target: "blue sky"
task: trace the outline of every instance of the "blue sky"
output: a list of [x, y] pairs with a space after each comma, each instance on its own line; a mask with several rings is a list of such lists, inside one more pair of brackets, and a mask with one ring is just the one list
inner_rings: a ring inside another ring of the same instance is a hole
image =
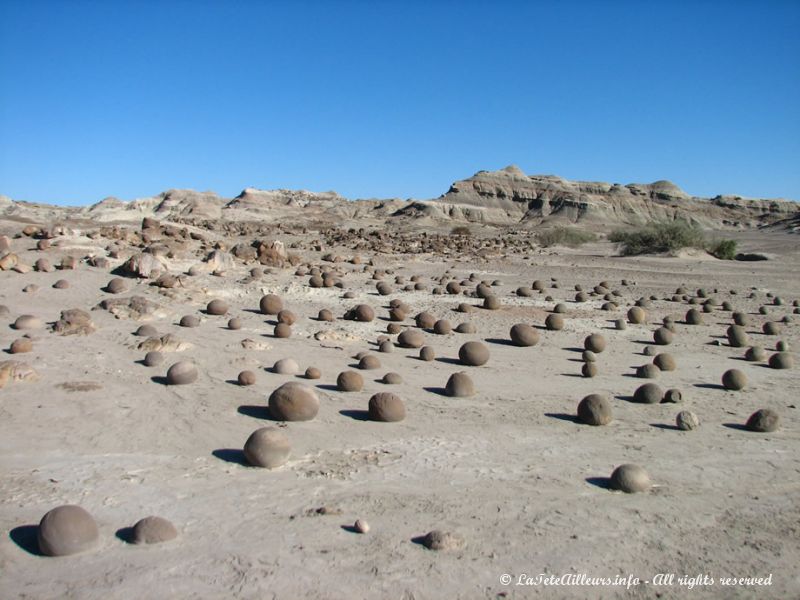
[[334, 190], [349, 197], [436, 198], [455, 180], [516, 163], [527, 173], [624, 183], [670, 179], [694, 195], [712, 196], [721, 193], [800, 199], [800, 2], [790, 1], [396, 2], [11, 1], [0, 0], [0, 192], [16, 199], [83, 205], [112, 195], [124, 199], [153, 195], [169, 188], [193, 188], [233, 196], [246, 187]]

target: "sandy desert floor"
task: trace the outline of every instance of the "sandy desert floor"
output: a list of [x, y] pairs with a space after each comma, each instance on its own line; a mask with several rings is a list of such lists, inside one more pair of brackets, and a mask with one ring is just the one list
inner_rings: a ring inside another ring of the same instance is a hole
[[[251, 266], [239, 262], [221, 278], [203, 273], [164, 293], [146, 280], [131, 280], [127, 295], [142, 295], [162, 307], [149, 321], [118, 319], [103, 309], [90, 310], [96, 332], [62, 337], [44, 328], [31, 332], [33, 351], [0, 357], [34, 366], [38, 380], [10, 383], [0, 391], [0, 594], [4, 598], [398, 598], [783, 598], [800, 597], [800, 431], [798, 366], [783, 371], [743, 360], [744, 348], [730, 348], [724, 334], [732, 314], [717, 308], [697, 327], [682, 323], [689, 304], [670, 300], [677, 287], [703, 288], [750, 315], [750, 341], [773, 351], [778, 339], [800, 349], [800, 335], [792, 302], [800, 297], [800, 240], [789, 234], [746, 233], [739, 236], [744, 248], [773, 254], [767, 262], [737, 262], [695, 257], [616, 257], [611, 244], [599, 243], [480, 261], [473, 258], [445, 262], [431, 255], [362, 255], [391, 272], [385, 280], [421, 275], [429, 290], [378, 295], [372, 275], [344, 261], [344, 288], [313, 288], [291, 268], [273, 269], [259, 280], [242, 283]], [[0, 318], [0, 346], [5, 350], [23, 333], [10, 328], [17, 316], [30, 313], [51, 324], [67, 308], [91, 309], [111, 295], [102, 290], [112, 274], [81, 262], [76, 270], [0, 274], [0, 303], [10, 310]], [[35, 527], [47, 511], [61, 504], [80, 504], [93, 515], [100, 529], [99, 547], [83, 554], [54, 558], [39, 555]], [[387, 331], [389, 299], [400, 298], [413, 309], [403, 326], [414, 327], [413, 315], [424, 310], [453, 323], [474, 322], [476, 334], [424, 335], [438, 359], [425, 363], [412, 348], [378, 353], [375, 339]], [[663, 348], [677, 358], [678, 370], [660, 373], [658, 385], [683, 391], [682, 404], [636, 404], [630, 398], [641, 383], [633, 369], [653, 360], [642, 353], [665, 316], [676, 318], [675, 342]], [[322, 405], [312, 421], [275, 423], [266, 409], [268, 394], [290, 379], [314, 386]], [[269, 424], [280, 426], [292, 444], [290, 462], [274, 471], [247, 466], [240, 451], [251, 431]], [[454, 311], [461, 301], [480, 306], [478, 297], [431, 294], [433, 280], [449, 270], [454, 279], [498, 280], [499, 310]], [[191, 345], [154, 369], [144, 366], [134, 331], [145, 321]], [[169, 518], [181, 532], [177, 540], [145, 547], [126, 543], [124, 530], [147, 514]], [[646, 493], [626, 494], [608, 489], [606, 477], [623, 462], [645, 467], [656, 486]], [[640, 578], [635, 586], [516, 586], [523, 575]], [[408, 417], [397, 423], [374, 422], [363, 418], [371, 394], [390, 390], [405, 399]], [[13, 240], [26, 262], [89, 251], [100, 242], [69, 236], [43, 254], [30, 239]], [[272, 337], [274, 318], [258, 313], [260, 297], [275, 292], [299, 318], [289, 339]], [[336, 374], [355, 365], [354, 354], [367, 349], [379, 358], [382, 368], [364, 372], [364, 390], [352, 393], [336, 391]], [[611, 397], [614, 421], [596, 428], [575, 421], [577, 402], [595, 391]], [[601, 311], [602, 297], [574, 303], [575, 283], [589, 290], [605, 279], [621, 294], [618, 310]], [[583, 340], [590, 333], [602, 333], [609, 345], [598, 357], [599, 375], [581, 377]], [[201, 373], [195, 383], [173, 387], [161, 383], [168, 366], [179, 359], [193, 360]], [[453, 551], [432, 551], [414, 540], [435, 528], [459, 534], [466, 545]], [[783, 422], [776, 433], [754, 433], [740, 427], [760, 407], [776, 410]], [[483, 340], [492, 356], [484, 367], [458, 365], [458, 349], [466, 340]], [[613, 325], [639, 297], [656, 296], [645, 323], [618, 330]], [[450, 374], [467, 370], [478, 391], [470, 398], [450, 398], [441, 392]], [[322, 370], [320, 380], [271, 373], [272, 364], [283, 357]], [[508, 343], [510, 326], [522, 322], [539, 327], [540, 342], [531, 348]], [[719, 385], [723, 371], [740, 368], [750, 382], [744, 391], [727, 391]], [[557, 301], [568, 305], [563, 331], [544, 330], [544, 319]], [[343, 312], [361, 302], [376, 308], [374, 322], [343, 321]], [[555, 277], [559, 285], [529, 297], [516, 296], [515, 288]], [[720, 577], [770, 577], [771, 586], [722, 586]], [[692, 432], [674, 427], [679, 410], [695, 411], [702, 424]], [[229, 317], [205, 315], [206, 304], [217, 297], [231, 304]], [[793, 315], [778, 337], [761, 334], [762, 323]], [[353, 250], [327, 248], [302, 256], [315, 265], [330, 250], [348, 260]], [[237, 386], [236, 375], [245, 368], [257, 372], [255, 386]], [[690, 588], [678, 577], [715, 577], [715, 584]], [[186, 313], [201, 317], [199, 328], [177, 326]], [[349, 528], [357, 518], [370, 522], [369, 534], [355, 533]], [[170, 262], [172, 273], [185, 272], [197, 259]], [[403, 376], [399, 386], [379, 382], [389, 370]], [[337, 317], [331, 324], [315, 319], [324, 307]], [[243, 319], [240, 331], [226, 328], [230, 315]], [[657, 585], [657, 574], [675, 574], [673, 584]], [[51, 287], [60, 278], [70, 282], [66, 290]], [[784, 305], [774, 307], [768, 293], [782, 297]]]

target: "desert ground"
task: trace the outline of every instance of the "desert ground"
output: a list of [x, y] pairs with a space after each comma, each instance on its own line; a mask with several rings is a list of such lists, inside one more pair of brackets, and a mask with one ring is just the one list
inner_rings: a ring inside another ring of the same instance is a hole
[[[2, 598], [310, 598], [329, 599], [372, 598], [800, 598], [800, 435], [798, 366], [781, 370], [743, 358], [748, 347], [731, 347], [726, 334], [734, 310], [747, 314], [748, 345], [764, 347], [768, 359], [783, 341], [791, 358], [800, 344], [795, 303], [800, 297], [800, 237], [783, 231], [726, 232], [744, 251], [765, 253], [769, 261], [720, 261], [704, 253], [622, 258], [613, 244], [602, 240], [573, 249], [512, 246], [441, 255], [387, 240], [380, 250], [354, 249], [352, 236], [340, 244], [312, 230], [272, 233], [288, 252], [268, 264], [227, 254], [234, 245], [254, 238], [188, 226], [179, 248], [158, 257], [169, 281], [114, 272], [142, 250], [125, 237], [141, 232], [140, 221], [112, 229], [90, 221], [66, 226], [37, 249], [41, 231], [21, 235], [25, 223], [7, 219], [0, 226], [22, 266], [44, 258], [53, 268], [0, 271], [0, 345], [8, 378], [0, 392], [0, 592]], [[100, 532], [93, 548], [71, 556], [45, 556], [37, 541], [37, 525], [47, 511], [71, 503], [90, 512]], [[278, 421], [267, 407], [271, 393], [290, 380], [311, 387], [319, 398], [319, 414], [307, 421]], [[292, 445], [287, 463], [272, 469], [251, 466], [241, 451], [250, 434], [264, 426], [278, 427]], [[155, 544], [132, 544], [129, 527], [150, 514], [174, 523], [178, 538]], [[639, 494], [614, 490], [608, 479], [616, 467], [630, 462], [645, 468], [653, 485]], [[605, 426], [589, 426], [576, 418], [577, 403], [593, 392], [607, 396], [614, 418]], [[396, 422], [375, 422], [367, 411], [370, 397], [391, 391], [405, 402], [405, 418]], [[639, 579], [639, 585], [517, 585], [539, 575]], [[276, 316], [259, 311], [261, 297], [275, 293], [296, 317], [288, 338], [275, 337]], [[145, 323], [168, 335], [163, 364], [143, 365], [148, 338], [133, 333]], [[634, 403], [634, 390], [649, 382], [682, 392], [681, 403]], [[636, 376], [636, 368], [652, 362], [647, 347], [672, 354], [678, 367], [647, 380]], [[420, 331], [436, 359], [421, 361], [419, 348], [401, 348], [388, 326]], [[438, 334], [414, 325], [420, 311], [456, 325], [471, 322], [476, 332]], [[600, 333], [608, 344], [596, 356], [597, 376], [582, 377], [584, 339]], [[459, 348], [469, 340], [483, 343], [491, 355], [483, 367], [459, 364]], [[777, 431], [759, 433], [743, 427], [757, 409], [771, 409], [781, 417]], [[186, 385], [166, 385], [167, 369], [178, 360], [196, 364], [198, 378]], [[449, 397], [444, 389], [450, 375], [465, 371], [476, 391], [468, 397]], [[525, 348], [510, 343], [509, 330], [518, 322], [534, 326], [539, 342]], [[336, 376], [349, 369], [363, 375], [362, 391], [339, 392]], [[451, 534], [452, 548], [428, 549], [421, 538], [435, 529]], [[720, 380], [728, 369], [740, 369], [748, 379], [744, 390], [726, 390]], [[674, 320], [674, 341], [656, 346], [652, 337], [667, 316]], [[650, 298], [644, 324], [627, 323], [627, 312], [638, 300]], [[565, 305], [563, 330], [545, 329], [545, 320], [559, 302]], [[365, 322], [343, 318], [360, 303], [374, 308], [375, 319]], [[700, 422], [693, 431], [676, 428], [676, 414], [688, 409]], [[714, 297], [699, 326], [683, 322], [689, 308], [698, 308]], [[273, 363], [286, 357], [297, 362], [298, 374], [274, 374]], [[501, 307], [488, 310], [476, 293], [485, 281]], [[720, 578], [768, 578], [769, 585], [722, 585]], [[150, 244], [175, 242], [158, 223], [145, 241]], [[388, 303], [396, 299], [407, 305], [404, 319], [390, 322]], [[87, 311], [76, 323], [54, 325], [68, 308]], [[311, 287], [315, 267], [341, 285]], [[368, 351], [381, 367], [362, 371], [356, 354]], [[227, 315], [208, 315], [207, 304], [216, 298], [228, 304]], [[12, 327], [22, 314], [39, 319], [30, 330]], [[13, 341], [28, 336], [31, 351], [10, 353]], [[105, 286], [115, 277], [123, 278], [126, 290], [112, 295]], [[236, 376], [245, 369], [255, 373], [254, 385], [239, 385]], [[462, 282], [459, 294], [432, 292], [452, 281]], [[133, 296], [150, 302], [135, 312], [125, 300]], [[196, 328], [178, 325], [185, 314], [199, 318]], [[697, 576], [714, 577], [714, 584], [689, 586]], [[776, 335], [762, 333], [765, 322], [780, 323]], [[367, 534], [353, 530], [356, 519], [369, 523]], [[319, 380], [303, 376], [308, 366], [320, 369]], [[382, 383], [388, 372], [400, 374], [401, 383]], [[476, 228], [474, 237], [492, 239], [492, 230]], [[114, 311], [101, 307], [107, 300], [124, 301]], [[77, 257], [76, 264], [57, 269], [65, 256]], [[331, 310], [334, 321], [318, 320], [321, 309]], [[382, 280], [392, 289], [382, 296], [375, 287]], [[241, 320], [240, 330], [227, 326], [233, 316]], [[382, 348], [377, 347], [380, 335], [394, 342]], [[589, 298], [576, 302], [578, 284]]]

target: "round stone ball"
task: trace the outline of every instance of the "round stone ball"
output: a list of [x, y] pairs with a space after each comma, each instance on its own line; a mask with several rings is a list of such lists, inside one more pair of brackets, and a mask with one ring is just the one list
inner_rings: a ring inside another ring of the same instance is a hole
[[240, 386], [248, 386], [256, 384], [256, 375], [253, 371], [249, 370], [244, 370], [239, 373], [237, 377], [237, 381]]
[[436, 355], [434, 349], [430, 346], [425, 346], [420, 349], [420, 359], [424, 361], [429, 362], [434, 360]]
[[31, 352], [33, 349], [33, 344], [31, 339], [24, 337], [14, 340], [10, 346], [9, 351], [10, 354], [18, 354]]
[[398, 323], [394, 322], [387, 324], [387, 332], [391, 335], [395, 335], [400, 333], [403, 329], [403, 327]]
[[645, 323], [647, 317], [646, 312], [644, 309], [638, 306], [634, 306], [629, 309], [627, 314], [628, 320], [631, 324], [641, 324]]
[[564, 319], [562, 315], [558, 313], [551, 313], [546, 317], [545, 321], [545, 325], [548, 330], [553, 330], [555, 331], [562, 330], [564, 326]]
[[458, 325], [455, 329], [456, 332], [462, 334], [472, 334], [476, 333], [476, 328], [474, 324], [470, 322], [463, 322]]
[[350, 370], [340, 372], [337, 378], [337, 387], [339, 391], [348, 392], [355, 392], [360, 391], [363, 387], [363, 377], [358, 372]]
[[158, 366], [163, 363], [165, 359], [164, 355], [159, 351], [148, 351], [143, 360], [144, 365], [148, 367], [153, 367]]
[[241, 329], [242, 325], [242, 322], [240, 318], [236, 317], [229, 319], [227, 326], [229, 330], [237, 330]]
[[455, 295], [460, 294], [462, 291], [461, 285], [455, 281], [451, 281], [447, 283], [446, 288], [445, 288], [448, 294]]
[[526, 347], [535, 346], [539, 341], [539, 333], [535, 328], [527, 324], [519, 323], [512, 326], [509, 333], [510, 339], [515, 346]]
[[206, 311], [209, 315], [222, 316], [226, 315], [229, 309], [228, 304], [222, 300], [218, 299], [214, 299], [207, 304]]
[[132, 528], [131, 541], [135, 544], [151, 544], [167, 542], [177, 538], [178, 532], [174, 525], [168, 520], [157, 516], [148, 516], [138, 521]]
[[598, 365], [594, 362], [587, 362], [582, 365], [581, 373], [585, 377], [590, 378], [594, 377], [598, 374], [599, 370]]
[[26, 330], [39, 329], [43, 327], [43, 323], [39, 318], [32, 315], [25, 314], [20, 316], [14, 321], [13, 328], [17, 330]]
[[593, 352], [589, 350], [584, 350], [582, 353], [582, 359], [584, 362], [591, 363], [597, 362], [597, 355]]
[[291, 337], [292, 331], [291, 326], [285, 323], [279, 323], [274, 327], [273, 334], [275, 338], [284, 339]]
[[673, 340], [674, 335], [667, 327], [661, 327], [655, 331], [653, 335], [654, 342], [658, 345], [666, 345], [670, 344]]
[[703, 319], [702, 312], [693, 308], [688, 310], [685, 317], [685, 323], [692, 325], [703, 325]]
[[770, 409], [759, 409], [749, 417], [745, 425], [748, 430], [758, 432], [775, 432], [780, 426], [780, 417], [776, 412]]
[[140, 337], [158, 337], [158, 332], [154, 326], [147, 324], [140, 326], [133, 334]]
[[474, 395], [475, 391], [473, 382], [467, 373], [463, 372], [458, 372], [453, 374], [449, 377], [445, 387], [446, 394], [451, 397], [466, 397]]
[[766, 352], [763, 347], [757, 346], [751, 346], [746, 350], [745, 355], [745, 359], [752, 362], [760, 362], [766, 360], [767, 356]]
[[673, 371], [677, 368], [676, 362], [674, 358], [671, 354], [667, 353], [660, 353], [654, 357], [653, 364], [657, 366], [661, 371]]
[[347, 316], [352, 320], [363, 322], [370, 322], [374, 320], [375, 316], [374, 310], [369, 305], [363, 304], [359, 304], [349, 311]]
[[383, 376], [382, 381], [384, 384], [395, 385], [401, 384], [403, 382], [402, 378], [398, 373], [394, 372], [388, 372]]
[[394, 348], [394, 343], [390, 340], [385, 340], [380, 343], [378, 348], [379, 352], [384, 353], [389, 353], [393, 352]]
[[446, 335], [452, 333], [452, 326], [449, 320], [441, 319], [436, 321], [433, 328], [433, 333], [440, 335]]
[[192, 328], [198, 327], [200, 324], [200, 320], [197, 316], [193, 315], [185, 315], [180, 319], [179, 324], [181, 327]]
[[627, 327], [626, 321], [624, 319], [620, 318], [614, 321], [615, 328], [618, 330], [625, 330]]
[[662, 403], [682, 403], [682, 393], [679, 389], [675, 388], [671, 388], [666, 391], [662, 400]]
[[192, 383], [198, 379], [198, 371], [195, 365], [189, 361], [180, 361], [173, 364], [168, 370], [166, 375], [167, 383], [170, 385], [183, 385]]
[[578, 419], [583, 423], [594, 426], [600, 426], [608, 424], [612, 421], [612, 412], [611, 405], [607, 397], [601, 394], [592, 394], [583, 398], [578, 405], [577, 412]]
[[116, 294], [125, 293], [128, 289], [128, 283], [125, 279], [121, 278], [114, 278], [108, 282], [105, 288], [105, 291], [112, 294]]
[[591, 334], [585, 338], [584, 343], [584, 347], [585, 349], [595, 353], [600, 353], [604, 351], [606, 347], [606, 341], [604, 337], [600, 334]]
[[652, 357], [657, 355], [658, 351], [655, 346], [650, 345], [646, 345], [648, 346], [645, 346], [642, 353], [646, 356], [648, 356]]
[[291, 358], [284, 358], [275, 362], [272, 369], [273, 373], [284, 375], [296, 375], [300, 369], [296, 361]]
[[268, 404], [271, 415], [276, 419], [284, 421], [305, 421], [313, 419], [317, 415], [320, 405], [319, 398], [313, 389], [303, 384], [296, 382], [289, 382], [282, 385], [272, 392], [268, 400]]
[[417, 326], [422, 329], [428, 329], [432, 328], [435, 324], [437, 320], [435, 316], [430, 313], [426, 312], [421, 312], [415, 316], [415, 322]]
[[722, 377], [722, 384], [725, 389], [735, 391], [742, 390], [747, 384], [747, 379], [744, 373], [737, 369], [730, 369], [725, 372]]
[[305, 374], [306, 379], [316, 380], [321, 378], [321, 372], [319, 368], [311, 366], [306, 369]]
[[736, 312], [732, 313], [732, 317], [736, 325], [744, 326], [748, 326], [750, 324], [750, 320], [747, 314], [742, 312]]
[[424, 335], [421, 331], [412, 329], [407, 329], [400, 333], [397, 339], [399, 346], [406, 348], [419, 348], [423, 346], [425, 339]]
[[99, 537], [99, 530], [92, 516], [82, 507], [74, 505], [64, 505], [53, 509], [46, 513], [41, 520], [38, 529], [38, 542], [40, 553], [50, 556], [63, 556], [75, 554], [91, 549], [97, 544]]
[[277, 319], [278, 323], [284, 323], [290, 326], [294, 324], [297, 319], [295, 314], [291, 311], [287, 309], [282, 309], [277, 315]]
[[55, 289], [67, 289], [71, 286], [70, 285], [68, 281], [63, 279], [60, 279], [55, 282], [52, 287]]
[[406, 414], [405, 404], [401, 398], [393, 393], [386, 392], [382, 392], [373, 395], [370, 399], [368, 405], [368, 410], [370, 418], [374, 421], [385, 422], [396, 422], [401, 421], [405, 418]]
[[660, 368], [656, 365], [651, 363], [646, 364], [638, 367], [636, 371], [637, 377], [641, 378], [650, 379], [655, 379], [659, 377], [661, 372]]
[[500, 300], [497, 296], [493, 295], [489, 295], [484, 298], [483, 308], [490, 310], [497, 310], [501, 308], [501, 304]]
[[788, 342], [783, 340], [779, 340], [775, 345], [775, 349], [779, 352], [787, 352], [791, 349]]
[[330, 322], [334, 321], [334, 316], [332, 312], [328, 309], [321, 309], [318, 314], [318, 320], [325, 322]]
[[247, 460], [252, 466], [271, 469], [278, 467], [286, 463], [290, 452], [290, 444], [288, 438], [278, 427], [268, 426], [256, 430], [247, 438], [243, 450]]
[[283, 300], [278, 296], [274, 294], [267, 294], [260, 299], [259, 307], [262, 314], [269, 315], [277, 315], [283, 308]]
[[379, 359], [375, 355], [367, 354], [360, 359], [358, 364], [358, 368], [364, 370], [373, 370], [381, 368], [381, 364]]
[[787, 352], [777, 352], [779, 353], [772, 354], [769, 359], [769, 366], [774, 369], [788, 369], [792, 368], [793, 364], [793, 360], [791, 355]]
[[483, 343], [474, 341], [464, 343], [459, 350], [459, 358], [461, 363], [467, 366], [482, 366], [488, 362], [490, 355], [488, 348]]
[[589, 297], [589, 296], [586, 292], [580, 291], [575, 296], [575, 301], [576, 303], [580, 303], [588, 301]]
[[781, 327], [779, 323], [772, 321], [768, 321], [763, 324], [762, 328], [762, 332], [767, 335], [781, 335]]
[[676, 425], [680, 430], [687, 431], [693, 430], [699, 428], [699, 420], [696, 414], [691, 411], [680, 411], [676, 417]]
[[640, 466], [632, 464], [625, 464], [616, 468], [611, 475], [610, 482], [610, 488], [628, 493], [645, 492], [651, 488], [652, 484], [647, 472]]
[[664, 396], [663, 392], [659, 386], [653, 383], [649, 383], [641, 385], [637, 388], [634, 394], [634, 399], [636, 402], [648, 404], [657, 404], [661, 402]]
[[738, 348], [747, 346], [749, 343], [749, 337], [744, 327], [737, 325], [732, 325], [727, 328], [726, 333], [729, 344], [732, 347]]

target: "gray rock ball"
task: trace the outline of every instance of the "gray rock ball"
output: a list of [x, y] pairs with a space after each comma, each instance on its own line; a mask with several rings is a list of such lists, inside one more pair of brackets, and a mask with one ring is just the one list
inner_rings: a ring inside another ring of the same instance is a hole
[[297, 318], [295, 314], [291, 311], [286, 309], [282, 309], [277, 315], [277, 321], [280, 323], [284, 323], [290, 326], [296, 323]]
[[692, 308], [687, 311], [685, 318], [685, 323], [692, 325], [703, 325], [703, 314], [700, 310]]
[[748, 430], [756, 432], [775, 432], [780, 426], [780, 417], [774, 410], [768, 409], [759, 409], [750, 416], [747, 421], [745, 426]]
[[419, 348], [424, 344], [425, 338], [424, 334], [421, 331], [412, 329], [406, 329], [400, 333], [397, 339], [398, 345], [404, 348]]
[[449, 377], [445, 387], [445, 392], [447, 396], [454, 397], [468, 397], [474, 395], [475, 391], [474, 384], [472, 380], [466, 372], [458, 372], [453, 374]]
[[458, 325], [455, 329], [456, 332], [462, 334], [472, 334], [476, 333], [476, 328], [474, 324], [470, 322], [463, 322]]
[[200, 320], [197, 316], [193, 315], [185, 315], [180, 319], [179, 324], [181, 327], [192, 328], [198, 327], [200, 324]]
[[361, 322], [370, 322], [374, 320], [375, 316], [374, 309], [368, 305], [364, 304], [360, 304], [345, 313], [345, 319]]
[[363, 377], [358, 372], [350, 370], [340, 372], [337, 378], [337, 387], [339, 391], [348, 392], [355, 392], [360, 391], [363, 387]]
[[725, 332], [730, 346], [732, 347], [739, 348], [744, 347], [749, 345], [749, 337], [744, 327], [739, 325], [730, 325]]
[[747, 377], [743, 372], [737, 369], [728, 369], [722, 376], [722, 385], [726, 390], [737, 391], [744, 389], [747, 384]]
[[757, 346], [751, 346], [746, 350], [745, 355], [745, 360], [752, 362], [761, 362], [767, 359], [767, 354], [764, 348]]
[[793, 367], [793, 359], [791, 355], [787, 352], [779, 352], [771, 355], [769, 359], [769, 366], [774, 369], [789, 369]]
[[599, 369], [596, 362], [587, 362], [582, 365], [581, 372], [582, 376], [589, 378], [593, 378], [599, 373]]
[[183, 385], [192, 383], [198, 379], [198, 371], [195, 365], [189, 361], [178, 361], [171, 366], [168, 370], [166, 376], [167, 383], [170, 385]]
[[533, 327], [527, 324], [519, 323], [512, 326], [509, 333], [510, 338], [513, 344], [520, 347], [526, 347], [535, 346], [539, 341], [540, 336], [537, 330]]
[[291, 326], [285, 323], [279, 323], [274, 327], [273, 334], [274, 337], [280, 339], [286, 339], [291, 337], [292, 331]]
[[390, 385], [397, 385], [403, 383], [402, 377], [398, 373], [394, 372], [387, 372], [382, 378], [382, 383]]
[[645, 469], [637, 465], [631, 464], [623, 464], [615, 469], [610, 478], [610, 486], [612, 489], [622, 491], [626, 493], [638, 493], [647, 491], [652, 487], [652, 483]]
[[321, 378], [321, 372], [319, 368], [311, 366], [306, 369], [305, 374], [305, 378], [312, 380], [316, 380]]
[[267, 294], [260, 299], [259, 308], [261, 313], [267, 315], [277, 315], [283, 308], [283, 300], [278, 296], [274, 294]]
[[646, 312], [644, 309], [638, 306], [634, 306], [629, 309], [627, 314], [628, 320], [631, 324], [641, 324], [645, 323], [647, 317]]
[[99, 538], [99, 530], [92, 516], [82, 507], [74, 505], [64, 505], [53, 509], [46, 513], [41, 520], [38, 529], [38, 537], [39, 551], [48, 556], [63, 556], [75, 554], [89, 550], [96, 546]]
[[278, 427], [268, 426], [256, 430], [247, 439], [243, 449], [245, 457], [252, 466], [270, 469], [278, 467], [286, 463], [290, 453], [290, 444], [288, 438]]
[[256, 375], [253, 371], [249, 370], [244, 370], [239, 373], [237, 377], [237, 381], [240, 386], [248, 386], [256, 384]]
[[461, 363], [467, 366], [481, 366], [487, 363], [490, 357], [490, 354], [488, 349], [483, 343], [475, 341], [470, 341], [462, 345], [459, 350], [459, 359]]
[[269, 397], [268, 404], [271, 415], [277, 420], [288, 421], [305, 421], [313, 419], [318, 413], [320, 405], [319, 399], [315, 391], [310, 387], [298, 382], [287, 382], [273, 391]]
[[650, 404], [657, 404], [662, 401], [664, 394], [660, 387], [654, 383], [646, 383], [637, 388], [634, 394], [634, 401], [639, 403]]
[[651, 363], [647, 363], [647, 364], [639, 366], [636, 371], [636, 375], [640, 378], [651, 379], [656, 379], [660, 376], [661, 370], [657, 365]]
[[558, 331], [563, 329], [564, 325], [564, 319], [562, 315], [557, 313], [551, 313], [546, 317], [545, 321], [545, 325], [548, 330]]
[[137, 544], [151, 544], [167, 542], [177, 538], [178, 532], [175, 526], [168, 520], [164, 518], [156, 516], [148, 516], [138, 521], [132, 528], [131, 539], [132, 543]]
[[214, 299], [208, 303], [206, 308], [206, 312], [211, 315], [220, 316], [226, 315], [229, 310], [228, 304], [222, 300], [218, 299]]
[[604, 337], [600, 334], [591, 334], [585, 338], [584, 343], [584, 347], [585, 349], [595, 353], [601, 353], [605, 350], [606, 346], [606, 341]]
[[607, 397], [601, 394], [592, 394], [583, 398], [578, 405], [577, 412], [578, 419], [583, 423], [594, 426], [600, 426], [605, 425], [611, 422], [613, 418], [611, 405]]
[[18, 317], [13, 323], [12, 327], [17, 330], [26, 330], [41, 329], [44, 325], [41, 319], [32, 315], [26, 314]]
[[489, 310], [497, 310], [501, 308], [501, 304], [500, 300], [497, 296], [493, 295], [489, 295], [484, 298], [483, 308]]
[[227, 326], [228, 326], [228, 329], [233, 330], [238, 330], [242, 328], [242, 322], [240, 318], [236, 317], [229, 319]]
[[434, 360], [436, 355], [434, 349], [430, 346], [425, 346], [420, 349], [420, 358], [424, 361], [429, 362]]
[[112, 294], [116, 294], [125, 293], [129, 288], [128, 283], [125, 279], [121, 278], [114, 278], [108, 282], [105, 288], [105, 291]]
[[695, 413], [691, 411], [680, 411], [676, 417], [676, 425], [680, 430], [687, 431], [693, 430], [699, 428], [699, 419]]
[[669, 388], [664, 394], [662, 399], [662, 403], [681, 403], [683, 399], [682, 393], [679, 389], [675, 388]]
[[672, 331], [665, 327], [661, 327], [655, 331], [653, 335], [654, 342], [658, 345], [667, 345], [673, 342], [674, 335]]
[[442, 335], [446, 335], [452, 333], [452, 325], [449, 320], [444, 319], [440, 319], [434, 324], [433, 331], [435, 334]]
[[437, 320], [435, 316], [430, 313], [426, 312], [421, 312], [415, 316], [415, 322], [418, 327], [422, 329], [428, 329], [432, 328], [435, 324]]
[[362, 370], [373, 370], [381, 368], [381, 363], [377, 356], [370, 354], [366, 354], [360, 359], [358, 364], [358, 368]]
[[153, 367], [161, 365], [165, 359], [164, 355], [159, 351], [148, 351], [143, 360], [143, 364], [148, 367]]
[[334, 316], [332, 312], [328, 309], [321, 309], [318, 314], [318, 320], [325, 322], [330, 322], [334, 321]]
[[144, 337], [157, 337], [158, 333], [157, 329], [153, 325], [145, 324], [137, 328], [137, 329], [134, 333], [135, 336]]
[[405, 418], [406, 414], [405, 404], [401, 398], [393, 393], [386, 392], [382, 392], [373, 395], [370, 399], [368, 405], [368, 410], [371, 420], [381, 422], [396, 422], [401, 421]]
[[671, 354], [667, 353], [660, 353], [654, 357], [653, 364], [658, 367], [662, 371], [673, 371], [677, 368], [676, 362], [674, 358]]
[[466, 543], [463, 537], [455, 533], [438, 530], [432, 530], [420, 539], [421, 543], [427, 549], [435, 551], [453, 551], [463, 549]]
[[272, 368], [273, 373], [284, 375], [296, 375], [300, 369], [296, 361], [291, 358], [283, 358], [275, 362]]

